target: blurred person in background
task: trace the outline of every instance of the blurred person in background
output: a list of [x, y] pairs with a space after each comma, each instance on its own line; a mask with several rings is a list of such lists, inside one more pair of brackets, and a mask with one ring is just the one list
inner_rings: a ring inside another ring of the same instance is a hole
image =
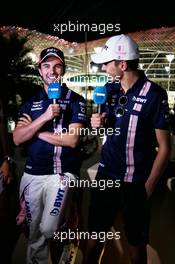
[[5, 104], [5, 100], [3, 96], [0, 96], [0, 245], [1, 243], [0, 252], [0, 263], [6, 264], [10, 264], [14, 248], [20, 233], [20, 228], [16, 224], [16, 217], [19, 209], [18, 204], [19, 200], [18, 199], [18, 188], [16, 178], [16, 169], [14, 161], [12, 157], [13, 149], [13, 143], [10, 136], [8, 132], [7, 119], [7, 104]]

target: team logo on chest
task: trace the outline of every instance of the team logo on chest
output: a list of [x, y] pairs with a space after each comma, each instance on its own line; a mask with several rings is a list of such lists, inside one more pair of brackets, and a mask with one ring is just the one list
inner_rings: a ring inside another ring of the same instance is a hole
[[63, 100], [59, 99], [58, 102], [63, 110], [66, 110], [67, 106], [70, 104], [70, 100], [68, 99]]
[[143, 104], [147, 102], [147, 99], [140, 97], [133, 96], [132, 99], [133, 102], [139, 103]]
[[134, 110], [138, 112], [141, 112], [143, 104], [145, 104], [147, 101], [147, 99], [145, 98], [133, 96], [132, 99], [133, 102], [135, 102], [133, 107], [133, 111]]
[[43, 101], [42, 100], [40, 101], [33, 102], [33, 104], [31, 108], [31, 112], [32, 111], [42, 110], [43, 108], [42, 103]]

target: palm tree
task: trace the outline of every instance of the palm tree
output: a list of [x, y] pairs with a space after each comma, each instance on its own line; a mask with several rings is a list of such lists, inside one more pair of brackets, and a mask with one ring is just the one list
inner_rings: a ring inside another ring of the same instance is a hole
[[[3, 100], [4, 106], [8, 106], [8, 101], [12, 102], [11, 106], [16, 104], [16, 94], [20, 94], [22, 98], [26, 96], [26, 92], [28, 92], [28, 87], [33, 85], [34, 78], [37, 74], [33, 63], [31, 58], [26, 55], [33, 50], [31, 47], [27, 46], [27, 36], [21, 37], [18, 33], [14, 32], [7, 34], [0, 32], [0, 58], [1, 62], [0, 81], [1, 86], [0, 89], [0, 95]], [[9, 111], [8, 107], [6, 107], [7, 111], [7, 115], [12, 114]], [[27, 87], [27, 89], [24, 88]]]

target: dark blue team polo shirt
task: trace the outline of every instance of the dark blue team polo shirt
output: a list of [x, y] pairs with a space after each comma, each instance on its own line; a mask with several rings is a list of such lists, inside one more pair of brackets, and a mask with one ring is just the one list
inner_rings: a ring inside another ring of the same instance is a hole
[[[61, 173], [66, 172], [70, 172], [75, 174], [79, 173], [81, 162], [79, 147], [74, 148], [68, 147], [55, 146], [42, 140], [37, 137], [33, 137], [30, 141], [28, 147], [28, 153], [24, 171], [27, 173], [34, 175], [43, 175]], [[68, 128], [69, 124], [74, 123], [79, 123], [86, 124], [86, 107], [84, 98], [78, 94], [69, 89], [64, 85], [62, 87], [61, 99], [57, 99], [57, 103], [61, 105], [61, 113], [60, 117], [56, 118], [56, 130], [57, 132], [61, 131], [65, 132]], [[49, 105], [54, 102], [49, 98], [44, 88], [39, 91], [37, 95], [33, 97], [22, 106], [19, 115], [21, 117], [23, 113], [27, 113], [34, 120], [40, 116], [41, 114], [45, 112]], [[54, 124], [53, 119], [44, 125], [39, 131], [43, 131], [54, 132]]]
[[[102, 152], [98, 172], [104, 173], [115, 179], [119, 179], [126, 182], [141, 181], [145, 182], [149, 175], [156, 155], [156, 148], [157, 144], [156, 140], [155, 129], [169, 130], [169, 114], [167, 98], [167, 94], [165, 90], [156, 84], [148, 80], [144, 74], [140, 71], [140, 79], [123, 95], [127, 97], [127, 102], [124, 106], [119, 104], [119, 99], [123, 94], [121, 90], [121, 85], [118, 83], [107, 84], [108, 98], [106, 105], [106, 111], [108, 114], [108, 127], [112, 127], [114, 132], [113, 134], [108, 136], [106, 141], [102, 148]], [[124, 112], [124, 116], [117, 117], [116, 114], [118, 108], [123, 108]]]

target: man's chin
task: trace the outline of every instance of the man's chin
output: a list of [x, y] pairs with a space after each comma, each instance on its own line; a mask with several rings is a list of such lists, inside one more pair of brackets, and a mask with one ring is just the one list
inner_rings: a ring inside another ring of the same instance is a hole
[[53, 80], [49, 80], [47, 81], [48, 85], [54, 82], [58, 82], [54, 79]]
[[60, 78], [49, 78], [48, 81], [49, 84], [53, 82], [60, 82]]

